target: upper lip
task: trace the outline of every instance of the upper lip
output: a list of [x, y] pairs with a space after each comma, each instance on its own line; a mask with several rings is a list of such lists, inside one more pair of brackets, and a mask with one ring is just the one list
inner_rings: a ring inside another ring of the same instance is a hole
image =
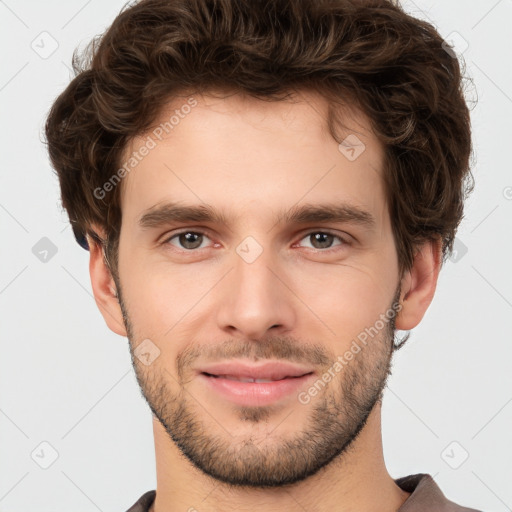
[[230, 361], [228, 362], [222, 362], [203, 366], [198, 369], [199, 373], [206, 373], [214, 375], [225, 375], [240, 378], [267, 379], [274, 380], [279, 380], [288, 377], [299, 377], [314, 371], [310, 368], [285, 362], [275, 361], [266, 362], [258, 365], [251, 364], [241, 361]]

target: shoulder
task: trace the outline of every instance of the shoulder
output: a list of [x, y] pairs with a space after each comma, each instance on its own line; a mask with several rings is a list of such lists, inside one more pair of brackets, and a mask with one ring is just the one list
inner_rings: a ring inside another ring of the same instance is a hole
[[395, 479], [395, 483], [404, 491], [411, 493], [409, 497], [400, 508], [397, 512], [425, 512], [429, 511], [444, 512], [483, 512], [483, 511], [463, 506], [455, 503], [447, 498], [434, 480], [431, 475], [420, 473]]
[[150, 508], [154, 501], [156, 494], [156, 490], [152, 490], [143, 494], [126, 512], [148, 512]]

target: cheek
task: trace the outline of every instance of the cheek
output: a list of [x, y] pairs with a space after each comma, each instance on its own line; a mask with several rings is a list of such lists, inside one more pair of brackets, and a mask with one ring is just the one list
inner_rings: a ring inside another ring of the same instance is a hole
[[[380, 247], [350, 257], [343, 261], [325, 263], [309, 260], [282, 261], [275, 269], [290, 289], [278, 281], [273, 292], [274, 300], [285, 300], [297, 310], [297, 328], [301, 333], [325, 331], [325, 336], [334, 335], [339, 340], [349, 340], [366, 328], [372, 326], [389, 307], [397, 284], [392, 251]], [[200, 332], [202, 327], [214, 318], [215, 307], [230, 294], [226, 288], [231, 280], [222, 278], [230, 268], [230, 263], [212, 260], [187, 264], [178, 264], [170, 262], [164, 258], [139, 258], [125, 259], [122, 274], [123, 290], [133, 325], [137, 333], [145, 337], [166, 340], [187, 331], [191, 334]]]
[[333, 331], [340, 342], [349, 341], [363, 330], [375, 324], [376, 320], [387, 311], [392, 299], [396, 285], [393, 274], [380, 268], [378, 264], [356, 264], [342, 263], [334, 265], [324, 265], [310, 266], [307, 272], [295, 269], [296, 274], [288, 273], [288, 280], [295, 283], [293, 289], [308, 308]]
[[213, 288], [223, 273], [220, 268], [213, 270], [211, 265], [178, 265], [165, 261], [139, 261], [127, 270], [123, 282], [123, 290], [129, 305], [130, 316], [136, 328], [150, 330], [158, 336], [171, 335], [174, 330], [179, 330], [194, 317], [194, 312], [201, 310], [201, 298]]

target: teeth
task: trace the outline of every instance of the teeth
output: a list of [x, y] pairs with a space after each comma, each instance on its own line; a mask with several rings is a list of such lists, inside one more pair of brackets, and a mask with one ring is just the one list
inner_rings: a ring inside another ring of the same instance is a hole
[[224, 375], [219, 375], [218, 377], [226, 378], [226, 379], [230, 380], [234, 380], [242, 382], [253, 382], [257, 383], [266, 382], [274, 382], [274, 380], [270, 379], [257, 379], [251, 378], [239, 377]]

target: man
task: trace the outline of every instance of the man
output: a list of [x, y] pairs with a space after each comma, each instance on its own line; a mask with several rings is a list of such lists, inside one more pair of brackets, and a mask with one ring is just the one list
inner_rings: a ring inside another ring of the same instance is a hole
[[121, 12], [94, 49], [90, 63], [81, 68], [75, 60], [76, 77], [53, 105], [46, 127], [50, 155], [60, 181], [63, 199], [79, 243], [90, 250], [90, 275], [95, 298], [109, 328], [129, 340], [133, 364], [141, 390], [153, 414], [158, 489], [145, 493], [129, 511], [142, 512], [257, 510], [266, 511], [472, 511], [448, 500], [428, 473], [393, 479], [384, 464], [381, 430], [381, 403], [394, 351], [407, 340], [395, 344], [395, 329], [410, 330], [420, 323], [433, 298], [441, 265], [450, 251], [462, 215], [471, 148], [469, 113], [461, 91], [460, 66], [431, 25], [413, 18], [388, 0], [271, 0], [144, 0]]

